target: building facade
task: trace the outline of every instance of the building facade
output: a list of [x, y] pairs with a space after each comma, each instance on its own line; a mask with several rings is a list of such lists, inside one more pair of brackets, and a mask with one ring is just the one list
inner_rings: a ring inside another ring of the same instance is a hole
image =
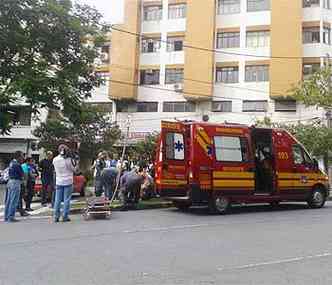
[[305, 107], [291, 99], [291, 88], [325, 63], [325, 59], [332, 54], [331, 35], [332, 11], [328, 0], [203, 0], [125, 0], [125, 18], [123, 23], [114, 27], [112, 34], [112, 40], [109, 94], [113, 101], [116, 119], [123, 128], [129, 113], [131, 117], [132, 129], [138, 132], [151, 132], [160, 129], [160, 119], [189, 119], [200, 120], [207, 114], [212, 122], [230, 122], [250, 124], [265, 117], [269, 117], [274, 121], [283, 122], [302, 121], [325, 116], [325, 111]]
[[[13, 126], [11, 130], [10, 134], [0, 136], [0, 170], [4, 169], [12, 158], [13, 153], [17, 151], [21, 151], [26, 154], [30, 156], [38, 156], [39, 154], [37, 143], [37, 138], [33, 134], [33, 130], [38, 126], [38, 121], [33, 119], [30, 106], [28, 104], [20, 103], [15, 105], [10, 106], [9, 109], [13, 117]], [[46, 118], [46, 113], [42, 111], [39, 115], [39, 118], [43, 120]]]

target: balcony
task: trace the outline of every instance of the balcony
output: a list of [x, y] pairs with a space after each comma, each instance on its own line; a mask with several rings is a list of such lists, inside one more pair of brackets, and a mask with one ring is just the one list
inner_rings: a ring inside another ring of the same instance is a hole
[[321, 17], [321, 11], [322, 11], [320, 7], [305, 7], [307, 8], [303, 8], [303, 21], [306, 22], [320, 21]]
[[181, 32], [186, 30], [186, 18], [179, 18], [177, 19], [168, 19], [167, 22], [167, 32]]
[[160, 65], [160, 54], [159, 52], [155, 52], [153, 53], [141, 53], [140, 56], [140, 65]]

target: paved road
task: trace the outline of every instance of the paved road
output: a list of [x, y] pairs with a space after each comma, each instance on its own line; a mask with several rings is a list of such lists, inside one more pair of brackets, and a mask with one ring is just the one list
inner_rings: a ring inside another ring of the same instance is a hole
[[88, 284], [146, 284], [153, 285], [198, 284], [202, 285], [211, 284], [264, 284], [268, 285], [299, 284], [332, 284], [332, 205], [330, 201], [325, 208], [320, 210], [311, 210], [302, 205], [286, 205], [277, 210], [271, 210], [268, 206], [250, 207], [233, 210], [232, 214], [225, 216], [210, 216], [205, 209], [194, 209], [186, 213], [171, 209], [124, 212], [114, 212], [111, 221], [82, 221], [80, 216], [75, 216], [72, 223], [52, 224], [48, 218], [24, 220], [16, 224], [0, 224], [0, 285]]
[[0, 184], [0, 205], [4, 204], [5, 194], [5, 186], [4, 184]]

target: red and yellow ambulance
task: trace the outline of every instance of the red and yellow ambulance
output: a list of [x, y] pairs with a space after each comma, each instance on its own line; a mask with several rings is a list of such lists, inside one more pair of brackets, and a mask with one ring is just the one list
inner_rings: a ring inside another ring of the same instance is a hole
[[244, 125], [228, 124], [215, 124], [203, 122], [170, 122], [162, 121], [161, 134], [156, 155], [156, 187], [161, 196], [174, 202], [175, 206], [182, 209], [195, 205], [208, 204], [211, 212], [218, 213], [226, 213], [232, 203], [269, 203], [274, 206], [283, 201], [306, 201], [311, 208], [322, 208], [329, 194], [328, 177], [319, 169], [317, 161], [312, 159], [301, 143], [285, 130], [249, 127]]

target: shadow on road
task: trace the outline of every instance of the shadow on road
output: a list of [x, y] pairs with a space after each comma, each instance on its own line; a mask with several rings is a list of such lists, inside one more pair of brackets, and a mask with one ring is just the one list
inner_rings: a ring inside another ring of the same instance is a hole
[[[244, 205], [246, 206], [235, 205], [229, 210], [228, 215], [243, 214], [247, 214], [265, 212], [279, 212], [294, 211], [303, 210], [307, 209], [310, 210], [306, 203], [288, 203], [286, 204], [281, 204], [277, 207], [273, 207], [269, 205], [263, 204], [265, 205]], [[184, 211], [177, 209], [172, 208], [171, 211], [175, 213], [183, 213], [189, 215], [195, 215], [206, 216], [211, 215], [207, 207], [192, 207]], [[325, 206], [324, 208], [318, 210], [324, 210], [330, 206]], [[317, 211], [317, 210], [311, 209], [311, 211]]]

